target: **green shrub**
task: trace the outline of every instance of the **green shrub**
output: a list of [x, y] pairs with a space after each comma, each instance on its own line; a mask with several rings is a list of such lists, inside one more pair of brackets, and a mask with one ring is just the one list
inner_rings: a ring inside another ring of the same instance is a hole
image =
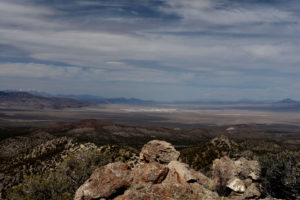
[[284, 151], [283, 152], [275, 154], [270, 153], [260, 157], [259, 161], [262, 169], [261, 174], [263, 180], [263, 184], [264, 190], [266, 194], [264, 195], [270, 195], [277, 198], [288, 199], [300, 199], [300, 152]]
[[224, 156], [233, 157], [235, 157], [238, 152], [240, 152], [240, 146], [233, 141], [228, 138], [224, 136], [221, 136], [209, 142], [207, 142], [198, 147], [187, 148], [181, 152], [180, 159], [184, 162], [190, 165], [193, 169], [198, 170], [207, 175], [209, 175], [213, 161]]
[[[80, 185], [81, 185], [89, 178], [92, 173], [97, 167], [102, 166], [117, 160], [129, 160], [132, 154], [125, 150], [118, 147], [107, 146], [107, 147], [98, 149], [94, 149], [86, 151], [82, 151], [70, 156], [53, 171], [48, 171], [42, 175], [38, 175], [26, 176], [21, 184], [14, 187], [7, 192], [7, 199], [16, 200], [22, 199], [26, 200], [30, 200], [34, 199], [39, 200], [49, 200], [53, 199], [58, 200], [64, 200], [73, 199], [73, 196]], [[121, 155], [123, 151], [124, 155]]]

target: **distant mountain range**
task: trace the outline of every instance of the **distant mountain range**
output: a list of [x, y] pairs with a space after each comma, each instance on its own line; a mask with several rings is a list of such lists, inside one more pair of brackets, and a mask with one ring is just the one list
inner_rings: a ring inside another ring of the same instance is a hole
[[[2, 93], [13, 94], [29, 94], [36, 97], [41, 97], [45, 99], [46, 98], [50, 100], [57, 99], [55, 100], [62, 99], [69, 99], [76, 100], [79, 102], [87, 104], [128, 104], [141, 105], [155, 104], [159, 103], [155, 101], [145, 100], [134, 98], [126, 98], [122, 97], [118, 98], [106, 98], [98, 96], [85, 94], [79, 95], [75, 95], [61, 94], [55, 95], [44, 92], [36, 91], [22, 91], [4, 90], [6, 91], [2, 91]], [[1, 98], [0, 101], [1, 103]]]
[[47, 97], [34, 95], [30, 93], [26, 92], [4, 91], [0, 92], [0, 107], [5, 108], [10, 108], [39, 109], [54, 109], [73, 108], [77, 108], [84, 107], [90, 105], [90, 103], [76, 100], [74, 99], [69, 98]]
[[242, 99], [234, 101], [220, 100], [207, 100], [189, 101], [176, 101], [173, 103], [178, 104], [205, 104], [222, 105], [239, 104], [259, 104], [274, 103], [271, 101], [261, 101], [246, 99]]
[[124, 97], [116, 98], [106, 98], [97, 96], [89, 95], [58, 95], [58, 97], [65, 97], [74, 99], [87, 102], [98, 104], [135, 104], [142, 105], [151, 104], [155, 104], [158, 102], [153, 101], [145, 100], [134, 98], [122, 98]]
[[[300, 104], [300, 101], [296, 101], [289, 98], [284, 99], [279, 101], [275, 101], [267, 100], [262, 101], [247, 99], [242, 99], [234, 101], [218, 100], [209, 100], [187, 101], [171, 101], [167, 102], [167, 101], [163, 102], [157, 101], [146, 100], [135, 98], [126, 98], [122, 97], [116, 98], [108, 98], [92, 95], [85, 94], [81, 95], [72, 95], [61, 94], [54, 96], [57, 97], [70, 98], [75, 99], [81, 101], [88, 102], [96, 104], [126, 104], [141, 105], [162, 104], [207, 104], [222, 105], [249, 104]], [[39, 93], [40, 94], [39, 95], [47, 97], [50, 95], [46, 93]], [[38, 94], [38, 93], [32, 93], [34, 94]]]
[[300, 101], [296, 101], [289, 98], [278, 101], [256, 101], [247, 99], [243, 99], [236, 101], [219, 101], [215, 100], [207, 101], [186, 101], [164, 102], [145, 100], [134, 98], [106, 98], [98, 96], [92, 95], [65, 95], [67, 94], [54, 95], [43, 92], [31, 91], [26, 92], [14, 91], [7, 91], [0, 91], [0, 106], [19, 107], [26, 106], [24, 107], [45, 108], [59, 109], [66, 108], [78, 108], [91, 105], [100, 104], [117, 104], [140, 105], [145, 105], [168, 104], [200, 104], [223, 105], [250, 105], [249, 109], [250, 108], [255, 109], [255, 105], [260, 109], [264, 107], [268, 109], [287, 108], [291, 109], [296, 106], [298, 109], [300, 106]]

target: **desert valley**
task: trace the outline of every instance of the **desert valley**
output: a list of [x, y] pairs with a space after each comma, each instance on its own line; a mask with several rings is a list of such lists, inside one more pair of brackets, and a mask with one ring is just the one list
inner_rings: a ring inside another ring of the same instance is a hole
[[[31, 198], [36, 195], [43, 199], [60, 199], [72, 199], [77, 188], [85, 181], [95, 168], [114, 161], [133, 162], [133, 170], [142, 163], [136, 156], [145, 143], [154, 140], [159, 140], [171, 143], [180, 153], [180, 161], [189, 165], [194, 170], [199, 171], [215, 181], [211, 169], [215, 160], [227, 156], [233, 160], [242, 159], [255, 160], [260, 163], [261, 168], [259, 181], [255, 182], [256, 192], [251, 198], [273, 197], [289, 199], [299, 198], [299, 164], [300, 135], [298, 103], [249, 104], [233, 103], [224, 104], [166, 103], [130, 103], [126, 102], [110, 103], [94, 103], [69, 98], [53, 97], [43, 97], [24, 92], [4, 92], [0, 95], [1, 135], [0, 148], [1, 168], [5, 170], [1, 174], [1, 190], [2, 198], [15, 199]], [[215, 182], [209, 191], [216, 192], [231, 199], [244, 199], [246, 193], [228, 189], [224, 190]], [[53, 181], [58, 181], [66, 188], [52, 188]], [[71, 173], [73, 168], [77, 174], [61, 177], [62, 170], [67, 170], [66, 173]], [[109, 195], [105, 198], [111, 199], [121, 197], [122, 193]], [[274, 159], [279, 166], [273, 164]], [[287, 184], [286, 179], [292, 181]], [[270, 107], [276, 108], [273, 112]], [[208, 197], [214, 199], [217, 197]]]

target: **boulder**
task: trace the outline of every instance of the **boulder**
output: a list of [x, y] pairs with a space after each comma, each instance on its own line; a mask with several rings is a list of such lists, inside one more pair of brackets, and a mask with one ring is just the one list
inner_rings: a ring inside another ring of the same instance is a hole
[[177, 151], [175, 149], [170, 143], [163, 141], [155, 140], [151, 140], [153, 141], [148, 142], [142, 149], [140, 153], [140, 158], [142, 161], [151, 162], [158, 162], [163, 164], [167, 164], [170, 162], [179, 158], [180, 153]]
[[107, 198], [116, 193], [120, 190], [123, 190], [129, 186], [131, 182], [131, 178], [130, 174], [131, 170], [129, 169], [127, 164], [120, 162], [112, 163], [105, 166], [99, 168], [95, 170], [89, 179], [77, 190], [75, 195], [74, 200], [83, 200], [81, 199], [87, 200], [99, 198]]
[[171, 161], [168, 165], [169, 171], [168, 175], [165, 180], [164, 183], [176, 183], [181, 184], [191, 182], [195, 182], [197, 181], [195, 175], [194, 177], [193, 173], [188, 166], [188, 165], [185, 164], [177, 161]]
[[186, 183], [192, 183], [196, 182], [202, 185], [206, 188], [211, 190], [215, 189], [213, 180], [212, 180], [201, 173], [196, 171], [192, 169], [186, 164], [182, 163], [178, 161], [171, 161], [168, 165], [169, 171], [168, 175], [165, 180], [164, 183], [171, 183], [169, 184], [176, 183], [181, 183], [179, 184]]
[[133, 180], [133, 185], [142, 183], [146, 183], [150, 182], [156, 184], [161, 183], [166, 177], [168, 173], [169, 169], [164, 165], [154, 162], [152, 163], [147, 163], [136, 168], [132, 170], [131, 176]]

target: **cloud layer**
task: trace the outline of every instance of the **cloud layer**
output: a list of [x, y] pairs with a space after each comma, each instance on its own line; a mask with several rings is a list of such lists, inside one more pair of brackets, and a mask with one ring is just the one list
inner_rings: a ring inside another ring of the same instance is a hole
[[88, 93], [111, 97], [124, 96], [163, 100], [220, 99], [235, 99], [244, 98], [261, 99], [300, 98], [297, 88], [300, 84], [299, 52], [300, 27], [299, 20], [300, 3], [295, 0], [284, 1], [280, 0], [256, 1], [220, 0], [146, 0], [142, 1], [116, 0], [107, 0], [43, 1], [31, 0], [25, 3], [17, 0], [2, 0], [0, 4], [0, 89], [34, 88], [55, 93]]

